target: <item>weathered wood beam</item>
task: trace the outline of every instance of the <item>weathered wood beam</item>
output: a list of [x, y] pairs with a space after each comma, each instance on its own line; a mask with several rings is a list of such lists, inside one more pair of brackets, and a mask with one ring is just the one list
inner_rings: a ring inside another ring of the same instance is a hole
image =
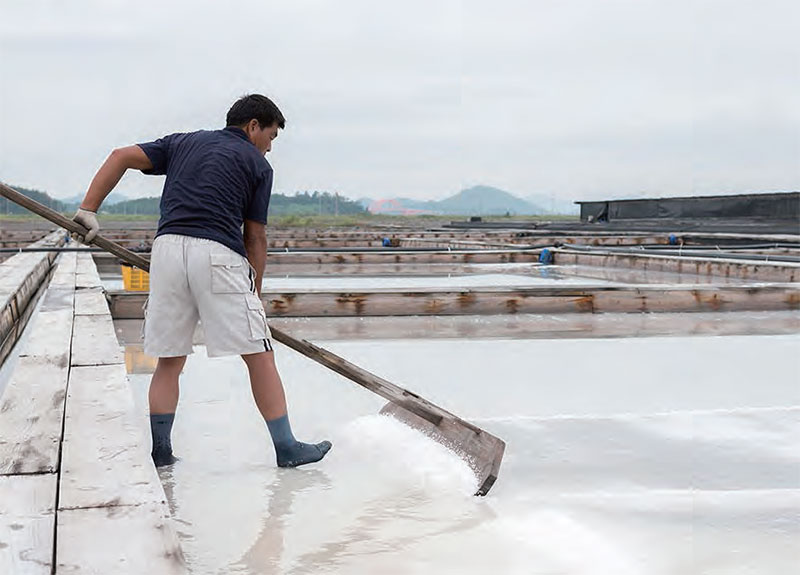
[[[488, 269], [485, 264], [477, 263], [459, 263], [381, 263], [319, 264], [315, 263], [297, 264], [269, 263], [265, 269], [264, 276], [267, 280], [274, 278], [309, 276], [356, 276], [385, 277], [408, 276], [431, 276], [498, 273], [520, 273], [520, 268], [506, 268]], [[101, 273], [120, 274], [120, 266], [116, 261], [105, 265], [101, 259], [98, 263], [98, 268]], [[532, 267], [537, 265], [532, 261], [519, 263]]]
[[176, 534], [168, 518], [164, 492], [153, 467], [134, 407], [113, 325], [91, 255], [74, 253], [62, 255], [31, 328], [32, 332], [0, 401], [0, 543], [0, 573], [42, 574], [59, 573], [71, 574], [124, 573], [184, 574], [186, 570]]
[[62, 257], [56, 269], [60, 279], [60, 286], [46, 291], [41, 306], [30, 327], [32, 332], [20, 354], [20, 358], [0, 399], [0, 543], [0, 573], [27, 575], [49, 575], [52, 571], [59, 454], [68, 373], [72, 318], [72, 294], [66, 278], [70, 258], [66, 256], [67, 264], [61, 270]]
[[59, 444], [61, 439], [63, 407], [69, 367], [62, 359], [29, 356], [20, 358], [0, 401], [0, 475], [10, 475], [44, 473], [55, 473], [58, 465]]
[[644, 271], [667, 272], [705, 277], [722, 277], [755, 280], [770, 282], [800, 282], [800, 264], [781, 262], [758, 262], [743, 260], [717, 259], [687, 256], [677, 256], [604, 252], [578, 252], [565, 248], [557, 248], [553, 250], [555, 265], [576, 265], [635, 269]]
[[[532, 263], [538, 261], [539, 250], [463, 250], [421, 251], [387, 250], [363, 252], [270, 252], [267, 256], [266, 273], [277, 266], [296, 265], [312, 266], [331, 265], [344, 265], [348, 266], [370, 264], [392, 265], [453, 264], [510, 263]], [[118, 258], [106, 254], [94, 253], [94, 258], [97, 265], [105, 268], [118, 265]]]
[[76, 289], [68, 390], [66, 401], [60, 468], [59, 501], [56, 518], [55, 572], [74, 575], [104, 573], [127, 574], [150, 573], [154, 575], [185, 574], [186, 569], [176, 533], [171, 523], [163, 489], [150, 459], [149, 450], [127, 380], [125, 365], [97, 271], [90, 253], [77, 255], [75, 274]]
[[151, 461], [141, 427], [136, 418], [132, 395], [127, 382], [125, 364], [83, 367], [74, 366], [70, 372], [68, 397], [64, 430], [59, 509], [86, 508], [164, 503], [165, 495]]
[[[725, 312], [671, 313], [537, 314], [524, 314], [489, 316], [456, 315], [452, 316], [395, 316], [389, 321], [384, 317], [272, 317], [269, 321], [270, 326], [290, 333], [301, 332], [304, 338], [314, 341], [409, 339], [569, 339], [671, 336], [785, 335], [800, 333], [800, 313], [789, 311], [773, 312]], [[141, 320], [117, 320], [115, 324], [120, 341], [124, 342], [126, 365], [129, 373], [154, 373], [156, 358], [144, 355], [141, 334]], [[204, 345], [202, 329], [198, 329], [193, 344]]]
[[144, 504], [135, 506], [109, 506], [58, 511], [57, 521], [56, 575], [111, 575], [185, 575], [187, 571], [177, 535], [165, 504]]
[[105, 293], [102, 287], [97, 286], [92, 288], [79, 289], [75, 295], [75, 315], [105, 315], [109, 313], [109, 309], [105, 297]]
[[[262, 301], [269, 317], [455, 315], [538, 313], [670, 312], [789, 310], [800, 309], [800, 286], [785, 284], [762, 286], [678, 285], [566, 287], [475, 288], [459, 290], [436, 288], [408, 290], [378, 289], [367, 291], [304, 290], [291, 292], [266, 290], [262, 293]], [[142, 319], [141, 309], [147, 294], [118, 292], [109, 294], [112, 314], [116, 319]]]
[[[21, 334], [33, 309], [33, 305], [41, 290], [57, 254], [44, 252], [18, 254], [0, 263], [0, 363], [1, 365]], [[55, 231], [33, 245], [38, 247], [59, 246], [63, 244], [65, 235]]]

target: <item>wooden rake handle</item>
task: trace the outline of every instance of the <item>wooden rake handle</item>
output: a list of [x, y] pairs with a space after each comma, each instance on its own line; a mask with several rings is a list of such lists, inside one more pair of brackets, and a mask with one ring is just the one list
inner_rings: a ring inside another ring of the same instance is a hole
[[[9, 200], [39, 215], [72, 233], [77, 233], [84, 237], [88, 231], [86, 228], [52, 209], [28, 197], [5, 185], [0, 182], [0, 194]], [[98, 234], [91, 243], [109, 252], [123, 260], [145, 271], [149, 271], [149, 260]]]
[[[437, 426], [442, 420], [441, 410], [416, 395], [373, 374], [324, 349], [318, 347], [305, 340], [299, 340], [277, 328], [271, 327], [270, 329], [275, 340], [285, 345], [346, 377], [352, 381], [392, 402], [401, 406]], [[37, 214], [72, 233], [77, 233], [83, 236], [88, 232], [86, 228], [52, 209], [28, 197], [5, 185], [0, 182], [0, 195]], [[147, 272], [151, 269], [149, 260], [98, 234], [91, 243], [109, 252], [124, 261]]]
[[[316, 346], [305, 340], [299, 340], [276, 328], [270, 328], [274, 339], [386, 399], [390, 402], [381, 412], [393, 415], [413, 428], [420, 430], [458, 453], [462, 453], [479, 478], [479, 488], [475, 495], [486, 495], [496, 480], [506, 444], [502, 440], [459, 418], [419, 396], [373, 374], [322, 348]], [[87, 229], [49, 208], [0, 183], [0, 195], [22, 206], [67, 230], [85, 236]], [[92, 243], [132, 265], [149, 272], [150, 264], [149, 260], [97, 234]]]

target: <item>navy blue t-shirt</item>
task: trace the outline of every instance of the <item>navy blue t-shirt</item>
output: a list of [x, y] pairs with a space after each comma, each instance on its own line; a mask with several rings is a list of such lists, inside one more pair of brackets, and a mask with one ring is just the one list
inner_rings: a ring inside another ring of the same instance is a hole
[[172, 134], [152, 142], [138, 144], [153, 164], [153, 168], [143, 173], [167, 176], [160, 204], [161, 215], [156, 236], [164, 234], [176, 234], [208, 239], [219, 242], [246, 257], [241, 226], [246, 219], [266, 224], [267, 214], [273, 179], [273, 170], [266, 159], [248, 139], [244, 131], [236, 127], [228, 127], [222, 130]]

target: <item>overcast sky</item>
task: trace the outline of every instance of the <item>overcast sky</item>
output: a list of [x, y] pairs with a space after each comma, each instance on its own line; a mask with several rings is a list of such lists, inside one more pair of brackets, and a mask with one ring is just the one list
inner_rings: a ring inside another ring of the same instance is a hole
[[[283, 1], [72, 1], [0, 0], [0, 181], [43, 190], [61, 198], [83, 193], [99, 165], [113, 147], [154, 139], [166, 133], [221, 128], [229, 105], [244, 93], [259, 92], [273, 97], [288, 119], [268, 158], [275, 169], [275, 191], [329, 190], [354, 198], [404, 197], [441, 199], [475, 183], [495, 186], [523, 197], [541, 193], [565, 200], [800, 189], [800, 3], [795, 0], [527, 0]], [[133, 196], [158, 195], [164, 180], [135, 173], [125, 177], [117, 189]]]

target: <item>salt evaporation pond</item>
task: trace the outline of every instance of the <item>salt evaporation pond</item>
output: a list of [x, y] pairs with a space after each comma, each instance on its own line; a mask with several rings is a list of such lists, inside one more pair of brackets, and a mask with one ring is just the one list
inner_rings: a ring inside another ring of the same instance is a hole
[[575, 286], [606, 285], [610, 283], [603, 280], [590, 280], [579, 278], [573, 278], [553, 273], [540, 273], [527, 275], [517, 274], [496, 273], [496, 274], [453, 275], [449, 276], [409, 276], [363, 277], [354, 276], [312, 277], [269, 277], [269, 290], [333, 289], [338, 291], [345, 290], [449, 288], [457, 289], [483, 287], [516, 287], [568, 285]]
[[[800, 336], [734, 336], [631, 339], [358, 341], [317, 342], [364, 367], [416, 391], [505, 439], [508, 445], [499, 480], [487, 498], [471, 497], [474, 481], [465, 465], [450, 453], [394, 421], [376, 415], [382, 400], [281, 345], [276, 354], [286, 384], [295, 429], [302, 438], [332, 438], [335, 447], [323, 464], [296, 470], [277, 470], [264, 424], [251, 400], [244, 366], [238, 358], [208, 360], [200, 346], [187, 364], [173, 442], [182, 461], [160, 474], [192, 574], [590, 574], [594, 575], [787, 574], [800, 570]], [[144, 423], [148, 374], [130, 376]]]

